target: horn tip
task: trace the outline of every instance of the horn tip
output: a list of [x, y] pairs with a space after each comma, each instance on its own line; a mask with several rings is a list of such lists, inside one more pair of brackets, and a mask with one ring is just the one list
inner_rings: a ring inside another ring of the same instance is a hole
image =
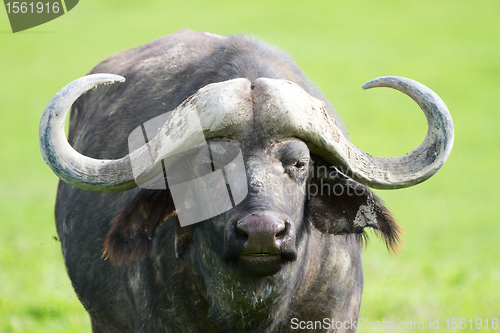
[[362, 85], [362, 89], [365, 90], [376, 87], [385, 87], [390, 82], [395, 82], [393, 81], [399, 82], [403, 81], [405, 78], [400, 77], [396, 76], [382, 76], [384, 77], [379, 77], [371, 80], [367, 82]]

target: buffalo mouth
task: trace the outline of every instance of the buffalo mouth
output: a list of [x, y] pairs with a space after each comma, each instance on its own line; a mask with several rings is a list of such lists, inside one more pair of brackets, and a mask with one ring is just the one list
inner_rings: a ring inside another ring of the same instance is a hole
[[243, 273], [250, 276], [259, 277], [271, 276], [277, 273], [288, 263], [295, 260], [295, 255], [291, 253], [242, 253], [235, 258], [235, 264]]
[[239, 256], [240, 260], [253, 261], [257, 263], [259, 263], [271, 261], [281, 260], [281, 255], [277, 254], [265, 253], [257, 253], [253, 254], [243, 254]]

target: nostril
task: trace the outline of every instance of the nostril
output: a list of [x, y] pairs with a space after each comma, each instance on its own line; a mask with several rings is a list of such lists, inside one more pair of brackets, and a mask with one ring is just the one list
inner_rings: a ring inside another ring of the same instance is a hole
[[279, 238], [283, 237], [286, 233], [287, 228], [286, 226], [280, 230], [275, 234], [275, 238]]
[[275, 238], [278, 239], [283, 238], [290, 233], [291, 224], [290, 223], [287, 219], [283, 227], [275, 234]]
[[237, 238], [245, 241], [248, 240], [248, 235], [244, 230], [237, 226], [235, 228], [235, 235]]

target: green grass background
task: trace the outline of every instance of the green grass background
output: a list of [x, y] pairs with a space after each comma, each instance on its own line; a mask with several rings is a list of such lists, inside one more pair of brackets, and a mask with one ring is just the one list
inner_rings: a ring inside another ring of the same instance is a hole
[[391, 89], [360, 90], [361, 84], [377, 76], [400, 75], [420, 81], [438, 93], [448, 106], [454, 119], [456, 140], [450, 157], [440, 172], [428, 181], [413, 188], [379, 192], [405, 231], [405, 246], [399, 256], [391, 256], [374, 235], [363, 255], [365, 285], [360, 317], [371, 320], [424, 321], [427, 332], [429, 319], [440, 320], [440, 331], [446, 331], [446, 318], [484, 319], [500, 318], [500, 181], [498, 166], [500, 162], [500, 1], [430, 1], [269, 1], [168, 1], [82, 0], [71, 12], [44, 25], [16, 34], [11, 33], [6, 12], [0, 8], [0, 332], [90, 332], [88, 317], [76, 297], [66, 274], [53, 219], [53, 210], [57, 179], [42, 161], [38, 146], [38, 123], [44, 107], [53, 94], [69, 82], [85, 74], [100, 61], [115, 53], [150, 41], [185, 27], [219, 34], [246, 33], [255, 35], [289, 53], [336, 107], [348, 127], [353, 143], [376, 156], [404, 155], [420, 143], [426, 132], [425, 116], [409, 98]]

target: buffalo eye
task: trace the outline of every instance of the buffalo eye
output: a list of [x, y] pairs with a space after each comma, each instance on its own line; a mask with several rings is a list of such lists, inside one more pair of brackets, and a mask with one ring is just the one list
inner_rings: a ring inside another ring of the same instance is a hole
[[215, 169], [213, 160], [207, 156], [204, 156], [198, 160], [197, 166], [197, 170], [200, 175], [198, 176], [203, 176], [208, 174], [214, 171], [214, 169]]
[[293, 163], [292, 168], [300, 172], [305, 172], [307, 168], [308, 164], [308, 159], [304, 158], [305, 159], [301, 159]]
[[308, 147], [303, 141], [293, 138], [278, 143], [273, 149], [275, 149], [273, 153], [281, 163], [283, 170], [289, 177], [295, 181], [302, 182], [305, 178], [308, 172], [310, 163], [310, 155]]
[[199, 148], [195, 161], [197, 172], [202, 176], [206, 175], [234, 162], [238, 157], [241, 152], [238, 142], [234, 140], [230, 140], [226, 138], [218, 138], [207, 141], [207, 144]]
[[309, 158], [307, 157], [303, 157], [301, 158], [288, 164], [285, 168], [286, 173], [293, 179], [300, 180], [304, 178], [307, 173], [309, 164]]

